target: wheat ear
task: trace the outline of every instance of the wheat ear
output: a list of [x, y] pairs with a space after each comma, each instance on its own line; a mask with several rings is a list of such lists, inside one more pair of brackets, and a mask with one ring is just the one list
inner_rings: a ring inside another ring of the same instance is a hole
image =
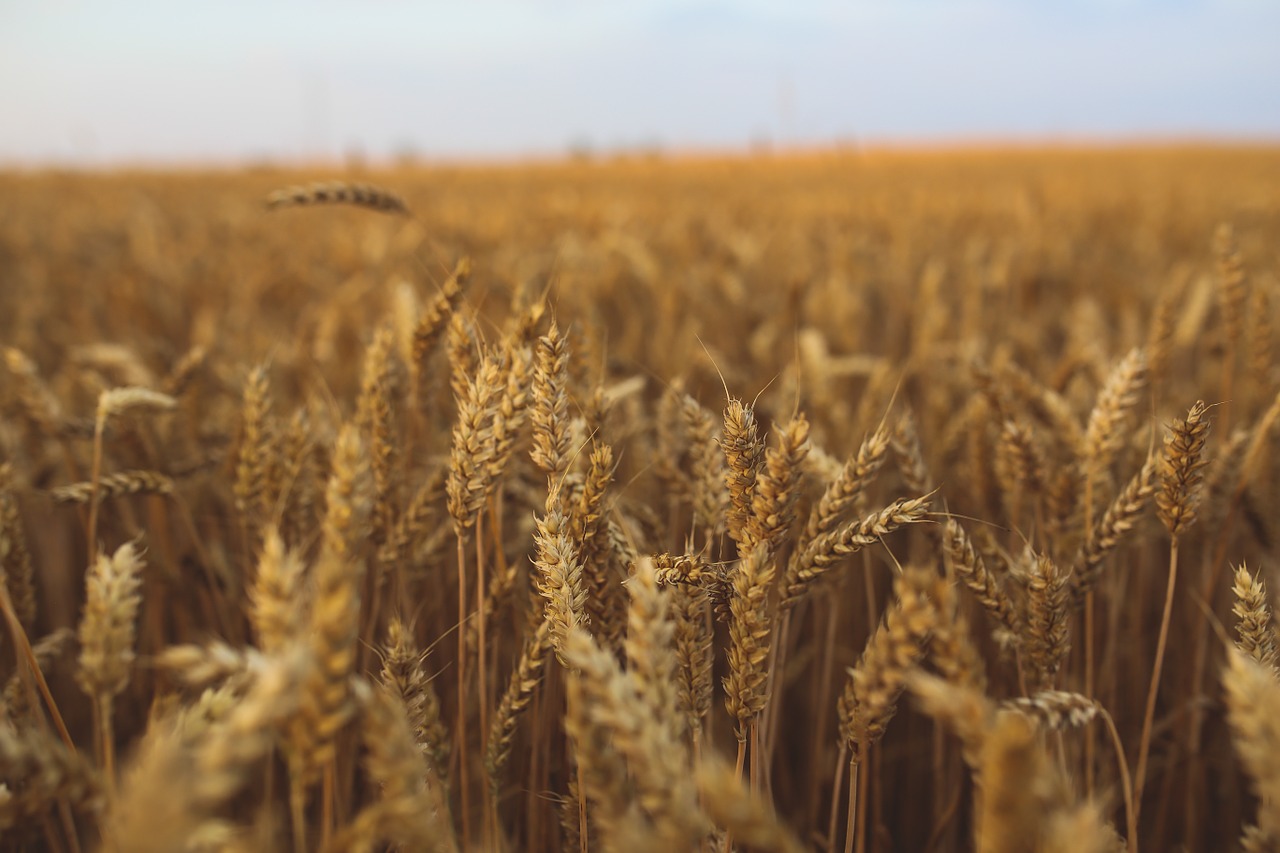
[[128, 686], [135, 654], [136, 619], [141, 603], [141, 575], [143, 563], [139, 549], [132, 543], [125, 543], [112, 556], [98, 555], [86, 578], [86, 604], [79, 631], [81, 650], [78, 675], [79, 684], [94, 702], [102, 764], [108, 783], [114, 778], [115, 740], [112, 711], [114, 699]]
[[1280, 840], [1280, 812], [1276, 809], [1280, 800], [1280, 728], [1280, 685], [1273, 671], [1260, 664], [1243, 652], [1233, 649], [1228, 654], [1228, 665], [1223, 675], [1227, 704], [1228, 717], [1236, 752], [1262, 805], [1258, 810], [1258, 826], [1250, 833], [1253, 849], [1273, 849]]
[[293, 207], [334, 204], [355, 206], [381, 212], [408, 215], [410, 211], [402, 197], [387, 189], [367, 183], [352, 183], [333, 181], [288, 187], [270, 193], [265, 200], [267, 210], [275, 210]]
[[1265, 586], [1259, 578], [1250, 574], [1246, 566], [1242, 565], [1235, 569], [1233, 591], [1236, 601], [1232, 611], [1237, 617], [1237, 648], [1264, 667], [1275, 670], [1277, 662], [1276, 636], [1270, 607]]
[[1180, 536], [1195, 519], [1195, 509], [1200, 498], [1203, 467], [1208, 463], [1202, 458], [1210, 426], [1205, 418], [1209, 407], [1199, 400], [1190, 409], [1187, 416], [1174, 424], [1166, 437], [1161, 464], [1161, 486], [1156, 495], [1158, 514], [1168, 530], [1171, 538], [1169, 569], [1165, 600], [1145, 712], [1134, 784], [1136, 809], [1141, 810], [1156, 702], [1172, 613], [1178, 565], [1178, 549]]

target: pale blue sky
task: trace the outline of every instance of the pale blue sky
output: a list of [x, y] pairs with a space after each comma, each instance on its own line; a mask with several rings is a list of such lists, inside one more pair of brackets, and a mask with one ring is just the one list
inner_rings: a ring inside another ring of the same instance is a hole
[[588, 2], [582, 1], [438, 3], [259, 0], [255, 2], [0, 0], [0, 163], [187, 162], [336, 157], [355, 149], [377, 158], [410, 148], [431, 157], [512, 157], [553, 154], [574, 147], [742, 148], [763, 140], [782, 145], [858, 142], [1178, 136], [1280, 140], [1280, 0], [849, 0], [845, 2]]

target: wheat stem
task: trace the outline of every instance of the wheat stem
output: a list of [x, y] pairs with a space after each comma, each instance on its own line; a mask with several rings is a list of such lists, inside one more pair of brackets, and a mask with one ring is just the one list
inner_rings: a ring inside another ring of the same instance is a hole
[[1150, 747], [1150, 743], [1156, 703], [1171, 619], [1176, 581], [1178, 561], [1178, 539], [1176, 535], [1171, 539], [1168, 577], [1164, 607], [1146, 703], [1141, 736], [1139, 743], [1139, 753], [1134, 782], [1135, 819], [1141, 812]]

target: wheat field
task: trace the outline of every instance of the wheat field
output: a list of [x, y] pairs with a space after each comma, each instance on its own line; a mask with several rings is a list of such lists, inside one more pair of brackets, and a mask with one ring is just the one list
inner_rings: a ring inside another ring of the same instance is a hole
[[1280, 582], [1280, 397], [1274, 340], [1280, 289], [1280, 149], [1172, 146], [1099, 150], [837, 151], [769, 156], [656, 158], [372, 171], [0, 175], [0, 681], [0, 849], [58, 851], [1064, 851], [1280, 850], [1280, 685], [1269, 592]]

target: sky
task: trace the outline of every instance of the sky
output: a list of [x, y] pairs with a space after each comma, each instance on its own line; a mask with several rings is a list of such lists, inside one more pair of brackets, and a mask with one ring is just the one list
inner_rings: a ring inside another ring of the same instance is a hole
[[761, 146], [1174, 138], [1280, 141], [1280, 0], [891, 0], [706, 2], [574, 0], [415, 2], [396, 0], [200, 0], [0, 0], [0, 165], [190, 164], [337, 160], [354, 154], [376, 160], [410, 153], [432, 159], [501, 159], [626, 150], [738, 150]]

